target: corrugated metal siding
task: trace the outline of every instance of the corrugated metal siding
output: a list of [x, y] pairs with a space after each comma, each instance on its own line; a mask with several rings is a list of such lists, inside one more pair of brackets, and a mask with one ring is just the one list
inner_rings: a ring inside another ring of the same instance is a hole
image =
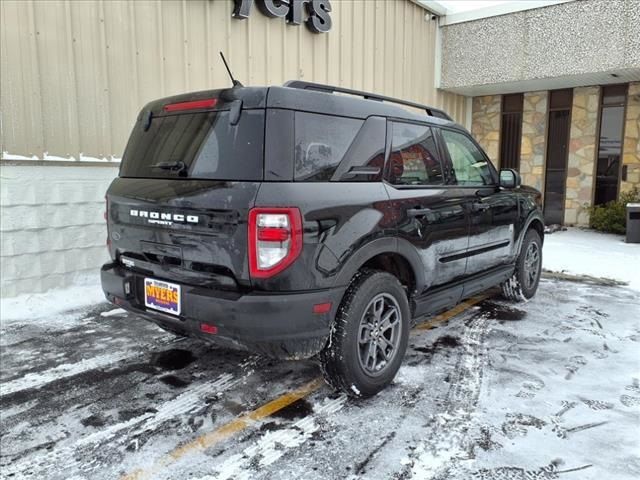
[[53, 155], [78, 157], [79, 153], [96, 157], [121, 156], [132, 124], [141, 106], [152, 99], [182, 92], [230, 85], [217, 51], [224, 51], [231, 63], [236, 77], [248, 85], [280, 84], [289, 79], [302, 79], [367, 90], [442, 107], [461, 123], [465, 120], [465, 97], [435, 90], [434, 77], [436, 22], [429, 20], [425, 10], [408, 0], [335, 0], [331, 3], [333, 27], [328, 34], [313, 34], [304, 26], [287, 25], [283, 19], [271, 19], [261, 14], [254, 4], [249, 20], [232, 20], [233, 0], [142, 0], [130, 1], [108, 0], [4, 0], [0, 2], [1, 26], [1, 124], [2, 150], [15, 154], [42, 156], [43, 151]]

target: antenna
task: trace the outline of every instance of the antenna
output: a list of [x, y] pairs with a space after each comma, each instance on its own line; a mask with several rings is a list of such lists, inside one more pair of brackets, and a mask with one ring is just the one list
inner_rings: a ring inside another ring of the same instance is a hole
[[223, 51], [219, 51], [220, 55], [228, 73], [233, 85], [233, 87], [243, 87], [243, 84], [239, 81], [234, 78], [232, 73], [226, 60], [222, 52]]

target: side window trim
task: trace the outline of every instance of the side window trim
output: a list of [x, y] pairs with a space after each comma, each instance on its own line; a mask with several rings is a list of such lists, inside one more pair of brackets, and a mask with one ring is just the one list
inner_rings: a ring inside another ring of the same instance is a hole
[[453, 163], [448, 151], [445, 141], [442, 134], [442, 130], [448, 130], [462, 135], [469, 139], [474, 146], [480, 151], [488, 166], [493, 183], [485, 187], [497, 187], [499, 183], [497, 170], [485, 152], [472, 136], [465, 131], [446, 127], [447, 126], [438, 127], [440, 136], [442, 141], [442, 148], [447, 159], [448, 168], [450, 168], [449, 183], [448, 185], [457, 187], [458, 188], [478, 188], [478, 186], [464, 185], [460, 185], [453, 183]]
[[450, 186], [455, 185], [454, 181], [453, 172], [453, 165], [446, 146], [442, 133], [442, 128], [439, 126], [435, 126], [431, 129], [435, 132], [434, 133], [436, 140], [437, 147], [442, 159], [443, 167], [443, 173], [445, 180], [445, 186]]
[[[382, 153], [382, 162], [377, 178], [366, 180], [370, 182], [378, 182], [382, 180], [386, 162], [386, 149], [387, 127], [385, 118], [378, 115], [371, 115], [365, 119], [361, 127], [348, 148], [330, 180], [331, 182], [352, 181], [343, 179], [343, 175], [347, 174], [350, 168], [362, 164], [363, 152], [370, 154], [367, 150], [373, 146], [374, 150]], [[380, 135], [371, 139], [371, 132], [377, 129], [383, 131], [384, 138], [379, 141]], [[368, 156], [368, 162], [364, 166], [368, 165], [372, 160], [378, 157], [378, 155], [372, 157]], [[367, 146], [363, 148], [364, 141]]]

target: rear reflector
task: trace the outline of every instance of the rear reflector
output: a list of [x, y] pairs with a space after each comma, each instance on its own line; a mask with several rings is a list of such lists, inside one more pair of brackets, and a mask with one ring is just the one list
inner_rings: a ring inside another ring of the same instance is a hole
[[331, 310], [332, 304], [331, 302], [327, 302], [325, 303], [315, 304], [313, 307], [313, 313], [316, 314], [323, 314], [327, 313]]
[[163, 107], [164, 111], [168, 112], [197, 109], [212, 108], [217, 104], [217, 99], [205, 99], [195, 101], [183, 102], [171, 104], [166, 105]]
[[218, 330], [216, 326], [204, 323], [200, 323], [200, 329], [203, 333], [212, 334], [217, 334]]

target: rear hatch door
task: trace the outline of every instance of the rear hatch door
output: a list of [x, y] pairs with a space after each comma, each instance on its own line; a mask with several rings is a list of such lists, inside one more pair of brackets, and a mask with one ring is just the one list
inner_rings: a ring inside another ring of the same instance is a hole
[[107, 193], [110, 248], [112, 257], [132, 269], [149, 276], [176, 282], [237, 291], [250, 285], [247, 255], [247, 219], [263, 177], [264, 127], [265, 112], [258, 89], [247, 89], [244, 96], [223, 91], [201, 92], [195, 95], [174, 97], [148, 104], [139, 116], [123, 156], [119, 177], [112, 184]]

